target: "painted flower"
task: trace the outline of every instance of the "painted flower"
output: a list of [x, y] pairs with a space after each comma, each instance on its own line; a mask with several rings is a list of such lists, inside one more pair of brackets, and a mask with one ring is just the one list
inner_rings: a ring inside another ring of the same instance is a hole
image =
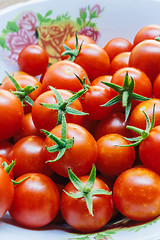
[[94, 40], [96, 42], [99, 36], [99, 32], [97, 31], [92, 27], [87, 26], [83, 28], [77, 33], [80, 34], [87, 35], [88, 36]]
[[36, 27], [38, 26], [37, 17], [35, 13], [30, 11], [31, 12], [24, 12], [17, 21], [17, 25], [18, 25], [20, 29], [23, 29], [30, 32], [30, 34], [32, 34], [33, 35], [36, 31]]
[[65, 40], [74, 35], [75, 31], [74, 27], [69, 23], [71, 22], [66, 22], [62, 23], [54, 23], [48, 26], [40, 26], [38, 29], [39, 40], [38, 43], [46, 49], [49, 55], [49, 59], [50, 63], [53, 63], [59, 60], [60, 60], [60, 51], [61, 47]]
[[11, 55], [10, 53], [9, 58], [14, 60], [17, 61], [18, 57], [19, 54], [24, 47], [31, 44], [37, 44], [37, 40], [36, 37], [29, 32], [23, 29], [19, 29], [19, 31], [17, 32], [10, 32], [6, 37], [6, 44], [9, 48], [11, 52]]
[[101, 11], [101, 9], [100, 5], [97, 4], [93, 6], [90, 11], [91, 11], [92, 14], [96, 9], [96, 14], [97, 16], [100, 15]]

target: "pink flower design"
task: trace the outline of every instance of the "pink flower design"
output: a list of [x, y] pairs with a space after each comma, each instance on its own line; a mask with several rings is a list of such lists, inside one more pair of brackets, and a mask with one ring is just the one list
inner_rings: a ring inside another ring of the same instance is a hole
[[95, 28], [87, 26], [83, 28], [80, 30], [81, 31], [77, 33], [80, 34], [86, 35], [90, 37], [96, 42], [98, 38], [99, 34], [99, 32], [93, 29]]
[[37, 44], [37, 40], [36, 37], [29, 32], [23, 29], [19, 29], [19, 31], [17, 32], [12, 32], [7, 35], [6, 39], [6, 43], [9, 48], [10, 48], [11, 52], [11, 55], [10, 53], [9, 58], [14, 60], [17, 61], [18, 57], [19, 54], [24, 47], [31, 44]]
[[96, 13], [97, 17], [101, 12], [101, 8], [100, 5], [97, 4], [95, 5], [91, 8], [91, 13], [93, 13], [96, 9]]
[[33, 35], [36, 31], [36, 27], [38, 26], [37, 17], [35, 13], [33, 12], [24, 12], [20, 17], [17, 22], [17, 26], [18, 25], [20, 29], [23, 29], [30, 32], [30, 34], [32, 34]]

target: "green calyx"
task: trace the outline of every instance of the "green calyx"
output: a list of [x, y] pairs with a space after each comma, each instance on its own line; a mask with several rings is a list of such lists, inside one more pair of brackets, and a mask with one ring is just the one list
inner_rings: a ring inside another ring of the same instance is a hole
[[123, 138], [133, 143], [127, 145], [123, 145], [124, 147], [129, 146], [135, 146], [139, 145], [142, 141], [148, 137], [150, 132], [154, 126], [155, 120], [155, 103], [153, 107], [152, 121], [150, 121], [149, 117], [143, 109], [142, 110], [143, 114], [144, 113], [146, 120], [146, 129], [144, 130], [141, 129], [136, 127], [127, 125], [126, 128], [135, 132], [139, 134], [141, 136], [131, 138], [127, 138], [125, 137]]
[[78, 55], [81, 50], [83, 42], [81, 44], [79, 48], [78, 47], [78, 41], [77, 32], [75, 32], [76, 44], [75, 49], [73, 49], [73, 50], [68, 47], [67, 45], [63, 44], [63, 46], [65, 50], [61, 55], [62, 56], [70, 55], [69, 56], [69, 58], [67, 60], [74, 62], [75, 59], [77, 55]]
[[125, 120], [126, 122], [128, 118], [130, 113], [131, 109], [132, 100], [143, 101], [145, 101], [151, 99], [140, 95], [133, 92], [135, 84], [134, 81], [134, 80], [131, 76], [131, 80], [129, 82], [129, 77], [128, 72], [127, 72], [124, 79], [123, 85], [122, 87], [118, 85], [108, 82], [103, 82], [104, 84], [108, 86], [114, 90], [119, 93], [118, 95], [110, 100], [106, 103], [100, 106], [105, 107], [107, 107], [115, 104], [119, 102], [122, 102], [122, 105], [125, 109]]
[[96, 173], [96, 168], [94, 164], [93, 166], [87, 183], [85, 184], [73, 173], [71, 169], [68, 169], [68, 172], [69, 178], [73, 184], [74, 186], [78, 191], [79, 192], [73, 193], [69, 193], [64, 190], [65, 193], [69, 196], [76, 199], [81, 198], [85, 198], [87, 206], [89, 212], [93, 217], [93, 205], [92, 196], [97, 195], [112, 195], [112, 192], [102, 189], [93, 189], [94, 183], [95, 183]]
[[62, 116], [63, 112], [64, 114], [66, 113], [74, 115], [87, 115], [87, 113], [82, 112], [78, 110], [71, 108], [70, 105], [77, 99], [85, 93], [85, 91], [86, 90], [82, 89], [68, 99], [64, 101], [63, 100], [61, 96], [57, 90], [51, 86], [50, 87], [50, 88], [55, 95], [57, 102], [58, 103], [54, 104], [41, 103], [39, 104], [45, 107], [50, 109], [57, 110], [58, 112], [58, 116], [57, 125], [61, 124], [62, 122]]
[[45, 146], [46, 150], [50, 153], [57, 152], [57, 151], [59, 152], [57, 156], [54, 160], [50, 160], [46, 162], [54, 162], [58, 160], [64, 155], [66, 150], [72, 147], [74, 143], [74, 139], [72, 138], [67, 139], [67, 125], [64, 113], [62, 113], [62, 123], [61, 138], [59, 138], [46, 130], [42, 129], [42, 133], [43, 131], [52, 141], [56, 143], [56, 144], [50, 147]]
[[156, 37], [155, 40], [160, 41], [160, 35]]

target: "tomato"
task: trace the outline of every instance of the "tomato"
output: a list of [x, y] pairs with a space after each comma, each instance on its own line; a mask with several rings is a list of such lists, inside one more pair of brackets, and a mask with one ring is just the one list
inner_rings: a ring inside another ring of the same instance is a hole
[[22, 122], [22, 127], [20, 131], [14, 136], [14, 141], [16, 142], [21, 139], [25, 137], [33, 135], [38, 136], [42, 136], [40, 137], [44, 136], [42, 134], [35, 126], [32, 119], [32, 114], [30, 113], [29, 113], [25, 114], [25, 115]]
[[[0, 155], [0, 167], [3, 167], [5, 170], [5, 166], [3, 164], [4, 162], [8, 165], [11, 163], [4, 157]], [[9, 175], [11, 179], [14, 179], [13, 168], [8, 175]]]
[[160, 71], [160, 42], [156, 40], [144, 40], [135, 46], [131, 52], [130, 58], [129, 61], [129, 66], [137, 68], [144, 72], [149, 78], [152, 83], [153, 83]]
[[18, 65], [20, 70], [25, 72], [33, 76], [36, 76], [42, 74], [46, 69], [48, 67], [49, 59], [48, 53], [46, 51], [42, 46], [38, 45], [34, 44], [36, 45], [29, 45], [24, 48], [23, 48], [18, 57]]
[[42, 227], [50, 223], [55, 218], [60, 206], [60, 198], [59, 193], [55, 184], [50, 178], [42, 174], [38, 173], [29, 173], [21, 176], [15, 181], [19, 181], [27, 177], [29, 177], [21, 183], [15, 186], [14, 190], [14, 198], [11, 206], [9, 212], [14, 221], [23, 226], [33, 228], [37, 228]]
[[[69, 225], [73, 228], [81, 232], [93, 232], [103, 227], [110, 219], [112, 215], [113, 211], [113, 206], [112, 195], [96, 195], [92, 196], [93, 206], [93, 216], [90, 214], [86, 206], [86, 202], [84, 197], [76, 199], [73, 198], [69, 196], [64, 192], [63, 191], [61, 198], [61, 211], [64, 218], [68, 225]], [[95, 182], [93, 186], [93, 189], [103, 189], [109, 191], [110, 191], [109, 187], [101, 180], [97, 178], [96, 178]], [[71, 193], [75, 193], [78, 191], [77, 190], [72, 183], [73, 182], [69, 182], [64, 189], [66, 192]], [[87, 183], [89, 176], [83, 176], [79, 178], [83, 183]]]
[[120, 134], [126, 137], [131, 137], [131, 132], [125, 127], [129, 124], [129, 120], [125, 121], [125, 114], [120, 112], [111, 112], [107, 117], [99, 121], [95, 127], [94, 136], [97, 140], [98, 139], [103, 136], [107, 134], [114, 133]]
[[21, 129], [23, 117], [24, 117], [24, 112], [23, 107], [19, 99], [12, 93], [6, 90], [0, 89], [0, 111], [1, 115], [0, 120], [0, 141], [8, 139], [16, 134]]
[[8, 159], [8, 156], [11, 149], [13, 145], [13, 144], [6, 140], [2, 141], [0, 141], [0, 155], [3, 156], [3, 157]]
[[2, 217], [9, 209], [12, 203], [14, 195], [14, 187], [10, 177], [4, 169], [3, 167], [0, 167], [0, 197], [1, 195], [0, 200], [0, 217]]
[[117, 176], [127, 169], [131, 168], [134, 162], [135, 158], [135, 151], [133, 147], [125, 147], [115, 146], [118, 145], [128, 145], [129, 143], [128, 141], [124, 139], [122, 135], [114, 133], [112, 134], [107, 134], [102, 137], [97, 141], [98, 153], [96, 164], [97, 169], [101, 172], [107, 177], [108, 176]]
[[[39, 130], [44, 129], [49, 131], [53, 129], [56, 125], [58, 120], [58, 110], [56, 110], [50, 109], [44, 106], [40, 105], [40, 103], [57, 104], [56, 96], [55, 95], [52, 90], [45, 92], [38, 97], [34, 103], [32, 109], [32, 114], [33, 122], [37, 129]], [[73, 122], [71, 123], [81, 124], [83, 120], [83, 115], [76, 115], [67, 113], [65, 114], [67, 122]], [[57, 89], [58, 92], [61, 96], [63, 100], [64, 101], [68, 99], [74, 95], [70, 92], [71, 91], [61, 89]], [[81, 111], [83, 110], [81, 102], [77, 99], [69, 106], [73, 109]]]
[[[28, 95], [33, 101], [42, 93], [42, 84], [34, 77], [27, 74], [18, 74], [14, 76], [15, 79], [22, 89], [26, 87], [26, 86], [30, 86], [37, 87], [37, 89], [36, 89]], [[7, 90], [12, 91], [16, 91], [16, 88], [12, 82], [9, 77], [6, 77], [2, 82], [1, 88]], [[27, 103], [24, 100], [24, 107], [25, 113], [30, 112], [32, 107]]]
[[9, 161], [11, 162], [15, 160], [16, 160], [16, 162], [13, 169], [14, 175], [16, 178], [20, 176], [25, 173], [34, 172], [38, 172], [43, 173], [43, 169], [45, 168], [46, 163], [43, 155], [44, 139], [38, 136], [30, 136], [20, 139], [19, 141], [15, 143], [10, 152], [9, 157]]
[[[94, 138], [86, 129], [79, 125], [72, 123], [67, 123], [67, 139], [72, 138], [74, 138], [74, 143], [72, 147], [66, 150], [63, 156], [58, 160], [54, 162], [49, 162], [49, 166], [57, 173], [62, 176], [67, 177], [68, 177], [68, 168], [71, 168], [78, 177], [87, 173], [91, 170], [92, 166], [96, 161], [97, 157], [97, 144]], [[57, 157], [58, 153], [57, 151], [49, 153], [45, 147], [44, 151], [45, 159], [46, 161], [53, 160]], [[51, 133], [57, 137], [61, 138], [61, 133], [62, 125], [57, 126], [51, 130]], [[47, 135], [45, 142], [45, 146], [50, 147], [55, 145], [55, 144]]]
[[[84, 45], [90, 43], [95, 44], [95, 41], [91, 38], [89, 36], [85, 35], [78, 34], [77, 36], [78, 38], [78, 50], [81, 44]], [[64, 42], [65, 45], [71, 49], [74, 50], [76, 46], [76, 38], [77, 37], [73, 36], [71, 37]], [[66, 59], [70, 56], [65, 55], [67, 56], [63, 56], [61, 55], [65, 50], [63, 45], [62, 45], [60, 53], [61, 57], [62, 60]]]
[[104, 47], [104, 49], [107, 53], [110, 59], [111, 62], [115, 56], [123, 52], [129, 52], [131, 51], [133, 46], [132, 47], [132, 43], [128, 40], [124, 38], [115, 38], [111, 39], [109, 42], [108, 41]]
[[124, 172], [119, 176], [115, 182], [113, 189], [113, 199], [115, 204], [117, 208], [125, 217], [138, 221], [147, 221], [151, 220], [156, 217], [160, 214], [160, 176], [156, 173], [151, 170], [141, 167], [135, 167], [130, 169], [129, 169]]
[[110, 69], [109, 73], [112, 75], [118, 70], [122, 68], [128, 67], [129, 66], [129, 62], [130, 52], [123, 52], [115, 56], [111, 62]]
[[[152, 98], [152, 99], [145, 101], [142, 102], [137, 105], [132, 111], [129, 118], [129, 124], [130, 126], [134, 126], [145, 130], [146, 128], [146, 119], [144, 113], [141, 111], [144, 110], [149, 117], [150, 120], [152, 120], [153, 107], [155, 103], [155, 122], [154, 126], [156, 126], [160, 125], [160, 99], [158, 99]], [[132, 135], [134, 136], [138, 136], [136, 135], [138, 134], [132, 131]]]
[[89, 118], [93, 120], [100, 120], [106, 117], [110, 112], [112, 108], [113, 107], [103, 107], [101, 106], [111, 99], [111, 96], [110, 89], [109, 89], [96, 85], [92, 86], [90, 86], [88, 91], [81, 97], [81, 104], [82, 102], [83, 111], [89, 114], [88, 117]]
[[[28, 74], [22, 71], [13, 71], [15, 72], [11, 72], [10, 75], [14, 77], [14, 78], [20, 75], [28, 75]], [[10, 79], [7, 74], [3, 79], [2, 82], [3, 82]]]
[[91, 82], [91, 86], [97, 85], [107, 89], [110, 90], [110, 87], [109, 87], [102, 82], [111, 82], [112, 76], [110, 75], [104, 75], [99, 77], [98, 77]]
[[87, 73], [86, 72], [82, 67], [75, 63], [70, 61], [64, 60], [65, 61], [60, 61], [53, 64], [47, 69], [42, 80], [42, 85], [43, 91], [50, 90], [48, 86], [52, 86], [58, 89], [66, 89], [75, 92], [80, 91], [78, 90], [82, 89], [82, 85], [81, 84], [75, 75], [75, 74], [79, 76], [82, 80], [84, 76], [88, 77]]
[[156, 98], [160, 99], [160, 74], [158, 74], [153, 84], [153, 96]]
[[136, 34], [134, 38], [133, 45], [134, 46], [143, 41], [149, 39], [154, 39], [160, 35], [160, 25], [152, 24], [153, 25], [148, 25], [141, 28]]
[[109, 71], [110, 63], [110, 61], [108, 55], [104, 50], [104, 49], [95, 44], [85, 44], [87, 45], [83, 45], [81, 50], [79, 54], [76, 57], [74, 61], [76, 63], [82, 67], [83, 68], [84, 68], [88, 75], [90, 81], [92, 81], [96, 78], [103, 75], [107, 75]]

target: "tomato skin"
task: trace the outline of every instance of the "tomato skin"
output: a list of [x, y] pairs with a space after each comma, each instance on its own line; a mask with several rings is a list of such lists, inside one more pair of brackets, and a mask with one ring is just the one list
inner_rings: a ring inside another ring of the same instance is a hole
[[[77, 35], [78, 39], [78, 50], [81, 44], [83, 45], [88, 44], [90, 43], [95, 44], [95, 41], [91, 38], [88, 36], [79, 34]], [[71, 49], [74, 50], [76, 46], [76, 40], [75, 36], [73, 36], [71, 37], [64, 42], [65, 45]], [[67, 59], [69, 56], [68, 55], [64, 56], [61, 55], [65, 50], [63, 46], [64, 45], [62, 45], [60, 53], [61, 57], [62, 60]]]
[[134, 46], [143, 41], [149, 39], [154, 39], [160, 35], [160, 25], [151, 24], [153, 25], [149, 25], [145, 26], [138, 31], [134, 38], [133, 45]]
[[[104, 49], [95, 44], [85, 44], [87, 45], [83, 45], [81, 50], [80, 52], [75, 59], [74, 62], [78, 64], [83, 68], [84, 68], [88, 75], [90, 81], [92, 81], [96, 78], [103, 75], [107, 75], [109, 71], [110, 63], [110, 61], [108, 55], [104, 50]], [[94, 72], [93, 70], [94, 68]]]
[[131, 51], [133, 47], [131, 42], [124, 38], [115, 38], [111, 39], [109, 42], [108, 41], [104, 47], [104, 49], [107, 53], [110, 59], [111, 62], [115, 56], [123, 52], [129, 52]]
[[110, 87], [104, 84], [103, 82], [111, 82], [112, 76], [110, 75], [105, 75], [98, 77], [94, 79], [91, 83], [91, 86], [97, 85], [107, 89], [110, 90]]
[[130, 58], [129, 61], [129, 66], [137, 68], [144, 72], [149, 78], [152, 83], [153, 83], [160, 71], [160, 42], [155, 40], [144, 40], [135, 46], [131, 52]]
[[60, 206], [60, 198], [59, 193], [55, 184], [50, 178], [42, 174], [38, 173], [29, 173], [23, 175], [15, 180], [20, 181], [26, 177], [30, 177], [14, 187], [15, 192], [13, 202], [9, 211], [10, 214], [14, 221], [23, 226], [31, 228], [37, 228], [42, 227], [48, 224], [55, 218]]
[[[7, 164], [8, 165], [11, 163], [8, 161], [9, 160], [4, 157], [0, 155], [0, 166], [4, 168], [4, 165], [2, 165], [5, 161]], [[11, 179], [14, 179], [13, 168], [8, 175], [9, 175]]]
[[43, 92], [49, 90], [49, 86], [52, 86], [58, 89], [66, 89], [75, 92], [80, 91], [78, 90], [82, 89], [82, 85], [81, 84], [75, 75], [75, 74], [79, 76], [82, 80], [84, 76], [84, 74], [87, 78], [88, 76], [86, 72], [82, 67], [75, 63], [70, 61], [64, 60], [62, 61], [60, 61], [53, 64], [47, 69], [42, 80], [42, 86]]
[[96, 164], [97, 169], [107, 177], [108, 176], [117, 176], [123, 172], [124, 171], [132, 167], [135, 159], [135, 151], [133, 147], [119, 147], [115, 145], [128, 145], [129, 143], [128, 141], [124, 139], [122, 135], [114, 133], [115, 134], [109, 134], [105, 135], [99, 139], [97, 140], [98, 154]]
[[[152, 98], [152, 99], [145, 101], [142, 102], [137, 105], [132, 111], [129, 118], [129, 124], [130, 126], [134, 126], [144, 130], [146, 129], [146, 119], [144, 114], [141, 109], [142, 109], [146, 112], [150, 119], [151, 122], [152, 118], [153, 110], [154, 103], [155, 105], [155, 122], [154, 126], [156, 126], [160, 125], [160, 99]], [[136, 133], [132, 131], [131, 132], [133, 136], [137, 136], [137, 133]]]
[[137, 221], [148, 221], [156, 217], [160, 214], [160, 176], [156, 173], [149, 169], [141, 167], [136, 167], [129, 169], [122, 173], [117, 179], [114, 184], [113, 191], [113, 199], [115, 204], [117, 208], [124, 216]]
[[[90, 214], [86, 206], [86, 203], [84, 198], [74, 199], [70, 197], [64, 192], [63, 191], [61, 198], [61, 211], [64, 218], [67, 223], [73, 228], [81, 232], [87, 232], [85, 233], [93, 232], [103, 227], [110, 219], [112, 215], [113, 211], [113, 206], [112, 195], [96, 195], [92, 197], [93, 201], [93, 216], [91, 215]], [[104, 189], [108, 191], [110, 191], [109, 187], [101, 180], [97, 178], [96, 179], [93, 188], [96, 189]], [[77, 192], [77, 191], [71, 182], [69, 182], [64, 189], [66, 192], [73, 193]], [[79, 179], [84, 183], [86, 183], [88, 179], [88, 176], [84, 176]]]
[[[72, 138], [74, 138], [74, 142], [73, 146], [69, 149], [66, 150], [64, 156], [63, 154], [62, 158], [55, 162], [50, 162], [49, 165], [55, 172], [61, 176], [68, 177], [68, 168], [71, 168], [74, 173], [78, 176], [81, 176], [87, 173], [91, 170], [93, 164], [95, 164], [97, 157], [97, 144], [94, 138], [86, 129], [79, 125], [72, 123], [67, 123], [67, 139]], [[58, 153], [58, 152], [49, 153], [45, 148], [44, 150], [44, 154], [46, 161], [50, 160], [55, 159]], [[52, 129], [51, 133], [60, 138], [61, 136], [61, 129], [62, 125], [59, 125]], [[45, 141], [45, 145], [48, 147], [55, 145], [55, 144], [52, 140], [47, 137], [46, 137]]]
[[[34, 103], [32, 109], [32, 114], [33, 122], [37, 129], [39, 130], [44, 129], [50, 131], [56, 126], [58, 118], [58, 111], [44, 107], [45, 106], [40, 105], [40, 103], [43, 103], [56, 104], [57, 102], [55, 94], [51, 90], [45, 92], [38, 97]], [[81, 124], [83, 120], [83, 115], [79, 115], [67, 114], [66, 112], [65, 117], [66, 115], [66, 121], [82, 125]], [[57, 89], [58, 92], [61, 96], [63, 100], [64, 101], [68, 99], [74, 95], [70, 92], [71, 91], [61, 89]], [[72, 108], [81, 111], [83, 111], [83, 108], [81, 103], [79, 99], [77, 99], [69, 106]]]
[[154, 98], [156, 98], [160, 99], [160, 75], [159, 73], [155, 80], [153, 84], [153, 94]]
[[111, 62], [110, 69], [109, 73], [112, 75], [117, 71], [122, 68], [128, 67], [129, 65], [129, 61], [130, 53], [132, 52], [123, 52], [119, 54], [114, 57]]
[[1, 115], [0, 122], [0, 141], [9, 139], [9, 138], [13, 136], [21, 129], [22, 121], [24, 116], [24, 112], [23, 107], [19, 99], [12, 93], [6, 90], [0, 89], [0, 111]]
[[94, 136], [97, 141], [100, 137], [101, 137], [107, 134], [114, 133], [120, 134], [126, 137], [131, 137], [131, 132], [125, 127], [129, 124], [128, 119], [126, 122], [125, 119], [125, 114], [120, 112], [111, 112], [107, 117], [99, 121], [95, 127]]
[[41, 74], [45, 71], [47, 67], [49, 62], [49, 58], [48, 54], [44, 48], [41, 46], [36, 44], [34, 45], [29, 45], [24, 48], [23, 48], [18, 57], [18, 65], [20, 70], [25, 72], [33, 76], [36, 76]]
[[13, 144], [6, 140], [2, 141], [0, 141], [0, 156], [2, 156], [7, 159], [8, 159], [8, 156], [11, 149], [13, 145]]
[[156, 126], [150, 131], [149, 136], [145, 139], [143, 140], [139, 146], [139, 155], [140, 159], [144, 165], [146, 167], [154, 171], [159, 174], [160, 174], [160, 146], [159, 148], [160, 140], [160, 126]]
[[10, 177], [7, 173], [3, 168], [4, 167], [0, 167], [0, 197], [1, 195], [0, 200], [0, 218], [8, 211], [12, 203], [14, 194], [14, 189], [13, 184]]

